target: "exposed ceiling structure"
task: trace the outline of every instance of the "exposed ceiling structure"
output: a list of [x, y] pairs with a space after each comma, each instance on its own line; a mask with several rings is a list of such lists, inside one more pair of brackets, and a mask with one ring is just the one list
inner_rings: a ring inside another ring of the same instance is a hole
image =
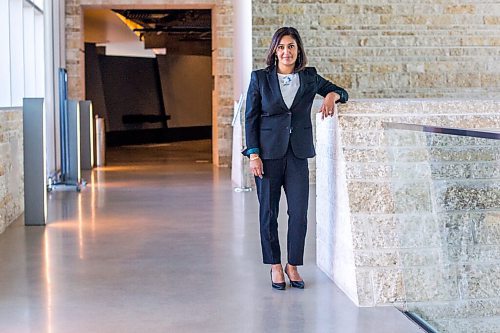
[[194, 54], [211, 55], [211, 10], [134, 10], [112, 10], [139, 26], [133, 29], [145, 43], [145, 48], [165, 48], [167, 53], [176, 54]]

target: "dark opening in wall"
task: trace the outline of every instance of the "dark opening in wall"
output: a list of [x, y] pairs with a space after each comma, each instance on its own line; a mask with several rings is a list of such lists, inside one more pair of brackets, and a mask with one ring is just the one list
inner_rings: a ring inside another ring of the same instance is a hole
[[[106, 47], [113, 40], [107, 40], [103, 43], [85, 43], [86, 98], [93, 102], [95, 113], [106, 119], [107, 145], [152, 143], [202, 139], [212, 139], [212, 94], [213, 84], [211, 50], [211, 10], [87, 10], [85, 18], [91, 15], [104, 17], [108, 20], [118, 20], [118, 25], [128, 25], [131, 38], [142, 41], [145, 49], [155, 48], [156, 57], [143, 57], [107, 52]], [[87, 20], [93, 23], [97, 22], [96, 18]], [[110, 33], [101, 33], [107, 38]]]

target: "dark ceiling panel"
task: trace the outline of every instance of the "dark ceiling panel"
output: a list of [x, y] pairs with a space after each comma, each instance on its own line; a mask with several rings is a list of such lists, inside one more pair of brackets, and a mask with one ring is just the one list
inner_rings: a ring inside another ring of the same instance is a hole
[[179, 40], [200, 41], [204, 41], [211, 40], [211, 10], [113, 10], [130, 20], [142, 26], [144, 29], [136, 29], [136, 31], [143, 32], [155, 32], [159, 34], [165, 33]]
[[145, 43], [145, 48], [165, 48], [169, 54], [211, 55], [211, 10], [134, 10], [112, 10], [115, 12], [143, 27], [143, 28], [133, 30], [140, 33], [140, 37]]

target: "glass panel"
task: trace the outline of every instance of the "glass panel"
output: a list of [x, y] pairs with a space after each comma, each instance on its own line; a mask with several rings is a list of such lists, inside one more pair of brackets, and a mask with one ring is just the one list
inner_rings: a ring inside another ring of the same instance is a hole
[[44, 10], [44, 0], [31, 0], [39, 9]]
[[[386, 137], [392, 172], [392, 194], [398, 219], [399, 255], [403, 271], [405, 305], [408, 311], [423, 319], [438, 332], [460, 333], [464, 332], [500, 332], [500, 135], [490, 135], [486, 138], [429, 132], [425, 130], [446, 132], [446, 129], [425, 128], [413, 129], [391, 128], [391, 124], [387, 124]], [[472, 133], [481, 136], [488, 133]]]
[[35, 52], [35, 10], [32, 6], [27, 4], [23, 10], [23, 29], [24, 51], [24, 89], [25, 97], [40, 97], [36, 95], [36, 81]]
[[[0, 91], [0, 107], [11, 106], [11, 102], [10, 71], [10, 57], [9, 52], [0, 52], [0, 77], [2, 80]], [[9, 35], [9, 1], [0, 1], [0, 31], [3, 31], [0, 35], [0, 50], [8, 50], [10, 46]]]
[[13, 106], [22, 106], [22, 99], [24, 95], [24, 80], [23, 49], [23, 2], [20, 0], [10, 0], [10, 42], [11, 40], [10, 47], [11, 71], [11, 97]]
[[41, 97], [45, 96], [45, 67], [44, 69], [45, 64], [44, 59], [45, 59], [44, 40], [44, 18], [42, 14], [36, 11], [34, 16], [35, 38], [35, 48], [33, 56], [35, 60], [35, 93], [37, 97]]

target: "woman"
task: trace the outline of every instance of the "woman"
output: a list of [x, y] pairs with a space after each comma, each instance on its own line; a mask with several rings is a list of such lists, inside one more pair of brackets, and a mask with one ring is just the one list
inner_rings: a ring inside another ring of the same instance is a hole
[[[309, 188], [309, 172], [307, 159], [315, 155], [310, 111], [316, 94], [324, 97], [320, 111], [323, 117], [336, 113], [336, 103], [345, 103], [348, 99], [347, 92], [318, 75], [314, 67], [306, 67], [307, 60], [302, 41], [297, 30], [291, 27], [282, 27], [274, 33], [267, 55], [267, 68], [253, 71], [247, 95], [245, 120], [246, 140], [247, 148], [242, 153], [250, 158], [250, 169], [255, 177], [259, 203], [260, 231], [263, 262], [271, 265], [271, 280], [273, 289], [284, 290], [286, 286], [284, 273], [286, 273], [292, 287], [304, 289], [304, 282], [296, 267], [302, 265], [306, 232]], [[278, 234], [278, 215], [281, 187], [284, 189], [288, 205], [287, 263], [283, 272]]]

